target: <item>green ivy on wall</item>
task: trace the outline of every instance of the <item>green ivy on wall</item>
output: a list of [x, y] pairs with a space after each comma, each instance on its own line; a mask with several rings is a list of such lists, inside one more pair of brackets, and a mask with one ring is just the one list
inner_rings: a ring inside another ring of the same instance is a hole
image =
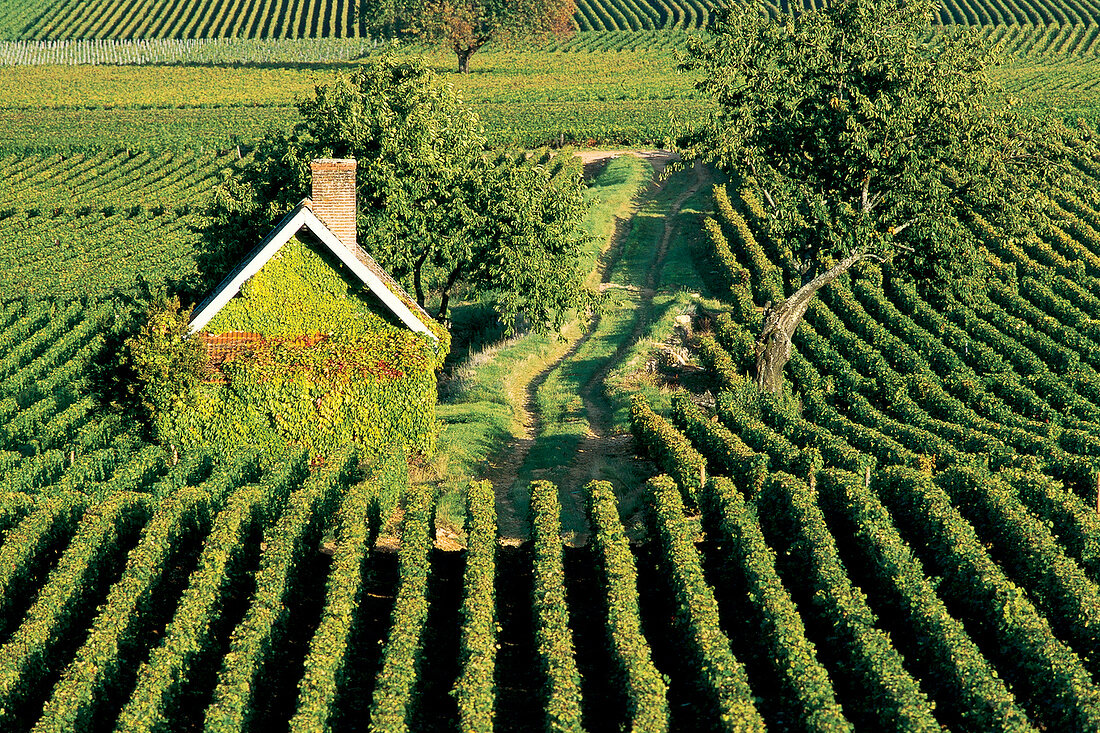
[[395, 445], [426, 453], [434, 452], [436, 391], [435, 370], [442, 363], [449, 340], [443, 328], [439, 344], [384, 317], [384, 308], [325, 248], [295, 238], [286, 244], [203, 329], [209, 335], [240, 331], [263, 336], [234, 352], [219, 368], [223, 381], [201, 383], [184, 402], [177, 400], [157, 411], [158, 433], [181, 448], [211, 448], [230, 454], [245, 447], [258, 448], [273, 457], [304, 448], [314, 457], [327, 458], [351, 442], [360, 446], [367, 455], [379, 455]]

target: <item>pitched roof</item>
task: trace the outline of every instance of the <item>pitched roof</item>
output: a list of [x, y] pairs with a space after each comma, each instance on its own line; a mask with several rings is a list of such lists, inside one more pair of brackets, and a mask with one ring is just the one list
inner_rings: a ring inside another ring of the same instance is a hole
[[192, 313], [189, 332], [193, 334], [199, 331], [239, 292], [242, 285], [265, 265], [275, 253], [303, 229], [308, 229], [405, 325], [412, 331], [425, 333], [437, 342], [437, 337], [427, 326], [431, 317], [411, 299], [401, 286], [367, 253], [356, 244], [346, 245], [313, 213], [311, 200], [306, 198], [287, 214], [264, 239], [223, 280]]

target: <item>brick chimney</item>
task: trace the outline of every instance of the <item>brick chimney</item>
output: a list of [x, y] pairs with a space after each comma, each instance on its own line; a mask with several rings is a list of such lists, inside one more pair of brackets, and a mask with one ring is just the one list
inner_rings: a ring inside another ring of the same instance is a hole
[[311, 195], [313, 212], [332, 232], [341, 242], [350, 247], [356, 245], [356, 161], [352, 159], [316, 159], [311, 162], [312, 188]]

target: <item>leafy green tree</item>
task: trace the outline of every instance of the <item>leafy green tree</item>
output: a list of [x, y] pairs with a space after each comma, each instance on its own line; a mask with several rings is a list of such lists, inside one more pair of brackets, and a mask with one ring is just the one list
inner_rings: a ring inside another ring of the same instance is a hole
[[976, 224], [979, 218], [997, 225], [998, 236], [1019, 237], [1042, 216], [1034, 195], [1065, 177], [1066, 130], [1041, 127], [1015, 114], [1012, 101], [993, 86], [986, 71], [995, 60], [990, 51], [972, 32], [928, 33], [934, 10], [932, 0], [840, 0], [826, 9], [776, 19], [737, 10], [719, 18], [709, 39], [695, 40], [683, 68], [702, 73], [696, 87], [716, 100], [719, 108], [712, 121], [679, 142], [687, 157], [705, 160], [744, 177], [765, 203], [770, 237], [788, 250], [788, 281], [802, 285], [782, 303], [768, 303], [757, 347], [756, 377], [759, 388], [777, 392], [791, 349], [791, 338], [816, 292], [858, 263], [886, 265], [888, 276], [913, 277], [928, 291], [957, 296], [981, 281], [982, 263]]
[[470, 57], [487, 43], [493, 40], [511, 42], [540, 37], [569, 35], [573, 29], [572, 17], [576, 9], [574, 0], [429, 0], [422, 2], [395, 0], [370, 0], [364, 10], [368, 26], [373, 32], [392, 37], [417, 37], [449, 45], [456, 54], [460, 73], [468, 73]]
[[591, 295], [583, 286], [578, 257], [586, 237], [579, 225], [586, 207], [580, 175], [553, 175], [547, 168], [487, 155], [479, 119], [461, 100], [457, 92], [418, 62], [385, 57], [327, 85], [317, 86], [314, 96], [297, 104], [302, 120], [291, 134], [264, 139], [246, 165], [226, 177], [218, 189], [215, 207], [216, 241], [233, 240], [237, 246], [220, 247], [209, 269], [224, 272], [309, 190], [309, 161], [325, 157], [357, 159], [358, 240], [393, 276], [406, 280], [421, 306], [437, 303], [437, 318], [445, 319], [452, 296], [460, 290], [492, 305], [507, 325], [522, 319], [536, 329], [558, 326], [568, 309], [589, 307]]

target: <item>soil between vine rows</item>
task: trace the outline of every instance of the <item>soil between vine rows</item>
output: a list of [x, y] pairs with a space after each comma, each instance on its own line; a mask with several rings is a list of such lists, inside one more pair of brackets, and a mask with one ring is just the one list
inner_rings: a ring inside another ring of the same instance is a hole
[[893, 645], [902, 656], [905, 668], [920, 682], [922, 688], [934, 704], [936, 718], [949, 730], [968, 730], [967, 717], [969, 711], [958, 697], [955, 683], [922, 648], [924, 642], [909, 617], [903, 598], [876, 568], [873, 550], [855, 537], [856, 530], [850, 518], [837, 512], [825, 511], [825, 516], [837, 545], [839, 554], [852, 582], [865, 594], [868, 604], [878, 619], [878, 626], [887, 632]]
[[69, 531], [57, 533], [52, 542], [32, 560], [30, 576], [24, 583], [13, 583], [8, 590], [9, 597], [15, 599], [4, 616], [0, 618], [0, 644], [5, 644], [18, 627], [20, 620], [24, 618], [60, 557], [71, 541], [75, 533], [76, 524]]
[[418, 686], [415, 695], [413, 731], [453, 731], [457, 729], [457, 703], [451, 692], [460, 673], [460, 648], [461, 612], [465, 560], [464, 553], [432, 550], [429, 583], [429, 609], [420, 664]]
[[499, 732], [542, 730], [544, 709], [539, 661], [535, 644], [531, 598], [532, 576], [532, 555], [527, 545], [518, 548], [504, 547], [499, 549], [497, 559], [497, 599], [498, 621], [501, 627], [495, 677], [497, 695], [494, 721]]
[[570, 613], [570, 627], [573, 632], [576, 661], [582, 681], [582, 718], [585, 729], [589, 731], [611, 731], [628, 729], [627, 701], [624, 687], [606, 630], [607, 608], [599, 570], [590, 546], [583, 548], [564, 548], [564, 560], [567, 600]]
[[777, 517], [762, 511], [761, 524], [767, 543], [776, 554], [776, 569], [783, 586], [787, 588], [803, 622], [807, 639], [815, 646], [818, 660], [827, 671], [845, 718], [857, 729], [873, 730], [878, 726], [877, 717], [863, 683], [854, 672], [840, 645], [832, 618], [814, 603], [813, 585], [809, 576], [809, 562], [799, 547], [798, 539], [792, 542], [776, 524]]

